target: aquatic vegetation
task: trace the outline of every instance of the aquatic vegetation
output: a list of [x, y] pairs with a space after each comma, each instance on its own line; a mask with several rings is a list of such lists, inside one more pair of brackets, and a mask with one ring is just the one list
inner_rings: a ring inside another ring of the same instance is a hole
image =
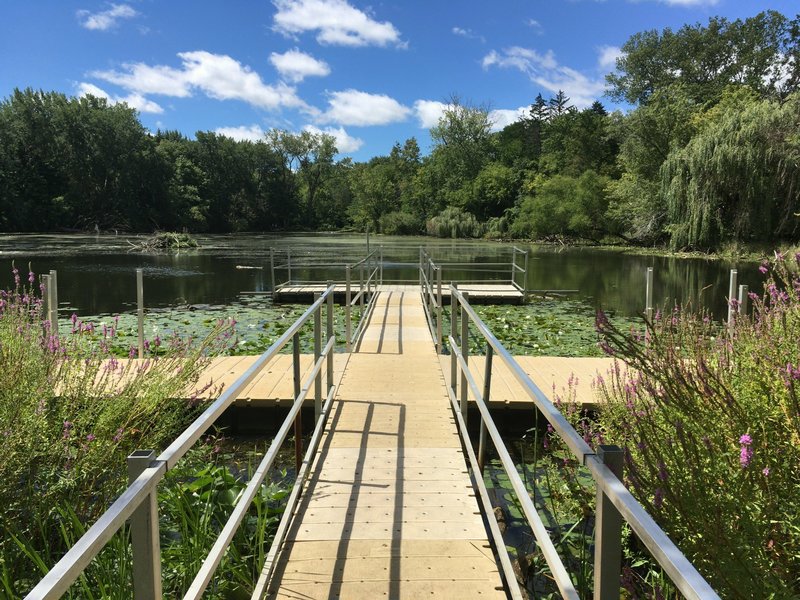
[[767, 275], [763, 295], [751, 294], [752, 315], [738, 318], [730, 334], [720, 332], [706, 316], [676, 309], [657, 314], [648, 326], [646, 337], [631, 336], [601, 315], [597, 323], [608, 350], [628, 367], [617, 366], [598, 386], [607, 401], [597, 426], [606, 439], [625, 448], [626, 485], [724, 598], [795, 597], [800, 593], [800, 541], [798, 492], [800, 488], [800, 376], [798, 346], [800, 335], [800, 279], [797, 274], [800, 256], [790, 259], [778, 254], [774, 260], [761, 266]]

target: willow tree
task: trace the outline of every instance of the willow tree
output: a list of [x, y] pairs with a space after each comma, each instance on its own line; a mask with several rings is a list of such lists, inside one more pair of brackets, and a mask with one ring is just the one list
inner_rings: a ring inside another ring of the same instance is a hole
[[669, 231], [673, 248], [711, 249], [726, 241], [773, 241], [777, 239], [792, 239], [798, 234], [800, 199], [800, 93], [793, 94], [784, 103], [768, 100], [759, 100], [740, 91], [732, 93], [708, 114], [698, 132], [685, 147], [671, 153], [661, 168], [661, 186], [668, 210]]

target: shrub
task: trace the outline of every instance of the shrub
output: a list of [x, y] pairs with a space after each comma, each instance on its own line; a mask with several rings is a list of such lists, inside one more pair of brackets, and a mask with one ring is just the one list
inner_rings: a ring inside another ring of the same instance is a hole
[[[678, 309], [656, 316], [644, 336], [623, 332], [598, 314], [598, 328], [605, 338], [605, 350], [627, 363], [628, 369], [615, 369], [600, 387], [607, 403], [600, 420], [608, 440], [625, 448], [626, 484], [723, 598], [796, 597], [800, 592], [800, 528], [798, 524], [800, 481], [800, 360], [800, 279], [778, 255], [761, 297], [751, 293], [753, 317], [738, 319], [730, 336], [706, 317]], [[766, 274], [770, 265], [760, 267]]]
[[480, 237], [483, 233], [483, 227], [472, 214], [457, 207], [450, 206], [434, 217], [427, 222], [427, 231], [428, 235], [445, 238], [453, 238]]
[[421, 233], [422, 227], [422, 220], [413, 214], [403, 211], [394, 211], [383, 215], [379, 218], [379, 228], [382, 233], [388, 235], [415, 235]]
[[[15, 267], [15, 289], [0, 292], [0, 479], [5, 483], [0, 488], [0, 585], [20, 590], [39, 579], [41, 567], [53, 565], [65, 550], [64, 522], [91, 523], [102, 513], [126, 484], [125, 457], [136, 448], [160, 448], [173, 439], [200, 409], [191, 392], [210, 354], [227, 345], [228, 329], [222, 324], [204, 342], [193, 344], [177, 339], [170, 340], [165, 354], [142, 361], [119, 361], [107, 352], [115, 328], [104, 328], [100, 342], [88, 341], [96, 336], [93, 325], [74, 320], [72, 335], [52, 336], [50, 321], [45, 320], [33, 272], [23, 284]], [[15, 538], [36, 552], [21, 552]]]

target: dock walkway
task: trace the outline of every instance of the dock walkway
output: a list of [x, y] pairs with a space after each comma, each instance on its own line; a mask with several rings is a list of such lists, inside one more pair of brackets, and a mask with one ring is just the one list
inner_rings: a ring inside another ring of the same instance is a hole
[[506, 598], [505, 592], [480, 513], [449, 402], [446, 386], [427, 327], [419, 292], [382, 292], [360, 343], [348, 360], [336, 395], [327, 428], [283, 546], [266, 597], [275, 599], [400, 598]]

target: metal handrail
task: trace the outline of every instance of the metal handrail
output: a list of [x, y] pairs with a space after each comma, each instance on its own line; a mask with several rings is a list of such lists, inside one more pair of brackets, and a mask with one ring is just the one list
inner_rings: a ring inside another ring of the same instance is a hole
[[[144, 510], [146, 518], [157, 527], [158, 516], [151, 511], [146, 500], [155, 497], [158, 484], [166, 474], [216, 420], [291, 339], [294, 346], [295, 399], [290, 411], [215, 544], [185, 598], [200, 598], [249, 506], [270, 468], [293, 422], [298, 432], [299, 411], [314, 382], [316, 390], [321, 390], [322, 367], [327, 361], [329, 398], [333, 390], [332, 363], [331, 359], [335, 346], [332, 316], [334, 286], [329, 286], [325, 291], [249, 369], [241, 376], [131, 482], [129, 486], [30, 592], [25, 599], [54, 599], [62, 596], [125, 522], [129, 518]], [[327, 340], [324, 350], [315, 353], [316, 360], [304, 387], [300, 390], [299, 330], [311, 317], [315, 318], [315, 347], [319, 348], [321, 333], [320, 313], [323, 304], [327, 304], [328, 315]], [[137, 548], [134, 541], [133, 556], [135, 570], [138, 557], [144, 569], [158, 569], [157, 573], [149, 573], [154, 588], [148, 591], [147, 597], [161, 598], [160, 560], [155, 560], [159, 552], [157, 534], [153, 542], [154, 548]], [[317, 391], [315, 401], [317, 428], [324, 426], [321, 398]], [[296, 445], [297, 465], [301, 462], [302, 446]]]
[[[473, 393], [481, 418], [481, 441], [477, 463], [483, 464], [484, 441], [487, 434], [491, 437], [502, 463], [521, 503], [525, 514], [562, 594], [571, 598], [571, 582], [567, 576], [566, 582], [556, 573], [564, 567], [554, 548], [548, 549], [549, 536], [541, 521], [494, 424], [487, 404], [490, 388], [488, 383], [483, 393], [479, 392], [468, 366], [468, 327], [471, 322], [487, 343], [487, 375], [490, 375], [491, 356], [496, 354], [511, 372], [570, 450], [589, 470], [596, 484], [599, 503], [606, 498], [624, 519], [686, 599], [717, 599], [718, 595], [633, 496], [600, 456], [594, 452], [526, 373], [475, 312], [462, 292], [451, 284], [450, 288], [453, 324], [458, 319], [456, 308], [460, 307], [462, 323], [460, 341], [454, 337], [458, 328], [453, 326], [450, 338], [451, 352], [451, 383], [448, 387], [453, 403], [460, 393], [461, 411], [466, 426], [467, 388]], [[603, 557], [605, 542], [619, 546], [619, 530], [614, 540], [603, 538], [596, 549], [597, 556]], [[599, 509], [596, 518], [596, 532], [603, 527], [603, 517], [613, 520], [615, 515], [601, 517]], [[596, 590], [601, 569], [595, 567]], [[458, 391], [457, 374], [460, 370], [462, 388]], [[616, 567], [617, 579], [612, 584], [618, 589], [619, 563]], [[603, 564], [604, 571], [609, 564]]]

